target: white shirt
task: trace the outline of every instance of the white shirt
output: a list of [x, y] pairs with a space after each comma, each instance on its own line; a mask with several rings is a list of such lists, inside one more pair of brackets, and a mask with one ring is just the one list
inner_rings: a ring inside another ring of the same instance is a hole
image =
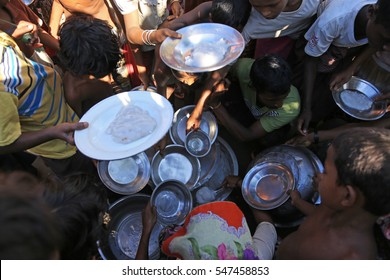
[[357, 41], [354, 36], [354, 25], [355, 19], [359, 11], [366, 5], [375, 4], [378, 0], [356, 0], [352, 1], [340, 0], [331, 0], [326, 3], [326, 6], [322, 7], [322, 10], [317, 19], [306, 33], [305, 38], [308, 42], [305, 47], [305, 53], [313, 57], [318, 57], [325, 53], [332, 44], [339, 47], [357, 47], [368, 43], [368, 39], [366, 38]]
[[157, 29], [160, 24], [167, 18], [168, 14], [167, 4], [168, 0], [114, 0], [114, 2], [121, 14], [125, 15], [130, 13], [138, 9], [139, 21], [139, 25], [143, 30], [150, 29]]
[[285, 36], [289, 36], [293, 38], [298, 38], [300, 34], [308, 28], [311, 22], [311, 18], [315, 15], [319, 4], [322, 0], [303, 0], [300, 7], [297, 10], [289, 12], [282, 12], [276, 19], [265, 19], [259, 12], [252, 8], [249, 19], [242, 32], [246, 44], [252, 39], [269, 38], [273, 38]]

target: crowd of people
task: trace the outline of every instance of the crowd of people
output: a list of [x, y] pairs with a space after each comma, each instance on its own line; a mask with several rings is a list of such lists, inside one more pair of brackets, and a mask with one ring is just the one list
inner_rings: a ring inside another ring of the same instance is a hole
[[[165, 256], [183, 259], [371, 259], [390, 258], [390, 167], [390, 118], [387, 114], [375, 121], [360, 121], [349, 116], [338, 107], [331, 95], [354, 75], [372, 83], [382, 94], [377, 101], [390, 100], [390, 0], [218, 0], [206, 1], [174, 0], [159, 1], [149, 0], [36, 0], [27, 6], [22, 0], [0, 0], [0, 208], [0, 259], [99, 259], [96, 243], [104, 229], [103, 216], [110, 202], [110, 195], [97, 174], [96, 161], [79, 152], [74, 141], [74, 131], [88, 128], [88, 122], [80, 122], [81, 117], [94, 105], [110, 96], [140, 86], [146, 89], [152, 86], [173, 104], [175, 111], [187, 105], [195, 105], [186, 125], [186, 130], [199, 129], [203, 111], [210, 110], [216, 118], [220, 129], [229, 139], [238, 156], [240, 176], [225, 179], [225, 187], [240, 187], [247, 168], [254, 155], [269, 147], [284, 144], [303, 145], [320, 155], [325, 167], [324, 174], [317, 174], [316, 181], [322, 204], [315, 206], [301, 199], [298, 190], [290, 193], [292, 204], [307, 216], [301, 225], [282, 239], [268, 212], [254, 209], [249, 214], [256, 222], [256, 228], [249, 227], [243, 210], [233, 202], [212, 202], [193, 209], [180, 229], [169, 236], [160, 245]], [[199, 23], [220, 23], [235, 29], [244, 37], [245, 49], [237, 60], [216, 70], [192, 73], [172, 69], [161, 60], [159, 49], [165, 38], [181, 39], [180, 28]], [[137, 259], [148, 259], [148, 241], [156, 219], [155, 209], [148, 203], [143, 213], [143, 229]]]

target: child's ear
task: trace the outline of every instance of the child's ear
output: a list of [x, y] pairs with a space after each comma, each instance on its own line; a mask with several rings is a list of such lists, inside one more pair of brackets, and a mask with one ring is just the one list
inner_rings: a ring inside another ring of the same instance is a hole
[[358, 193], [356, 189], [353, 187], [349, 185], [345, 185], [344, 188], [345, 188], [344, 192], [344, 196], [341, 202], [342, 206], [346, 207], [350, 207], [354, 205], [357, 201], [358, 197]]

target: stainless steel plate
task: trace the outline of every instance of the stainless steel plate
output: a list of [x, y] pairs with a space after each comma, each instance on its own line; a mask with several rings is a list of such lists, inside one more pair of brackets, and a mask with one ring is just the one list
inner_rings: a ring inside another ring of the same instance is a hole
[[[215, 196], [214, 201], [222, 201], [226, 200], [232, 191], [232, 188], [221, 188], [222, 183], [226, 176], [231, 175], [238, 175], [238, 163], [237, 158], [233, 150], [225, 140], [220, 137], [218, 137], [214, 145], [216, 146], [219, 151], [219, 154], [216, 160], [215, 164], [216, 168], [211, 170], [207, 177], [210, 177], [204, 181], [206, 182], [199, 187], [204, 187], [213, 192]], [[199, 201], [196, 196], [196, 195], [200, 188], [193, 191], [194, 204], [199, 205], [205, 203], [205, 201]]]
[[362, 120], [375, 120], [381, 118], [385, 114], [387, 109], [387, 105], [385, 101], [375, 101], [375, 97], [376, 98], [381, 95], [380, 91], [376, 87], [370, 83], [357, 77], [354, 76], [338, 90], [332, 93], [334, 99], [337, 105], [346, 113], [355, 118]]
[[242, 193], [245, 200], [251, 207], [261, 210], [268, 210], [273, 209], [281, 205], [288, 200], [289, 196], [288, 191], [293, 189], [295, 185], [295, 181], [293, 173], [288, 167], [277, 161], [266, 160], [251, 168], [244, 178], [242, 186]]
[[174, 69], [179, 71], [192, 72], [205, 72], [217, 70], [231, 63], [239, 57], [245, 48], [245, 43], [241, 34], [233, 28], [223, 24], [211, 23], [201, 23], [187, 26], [176, 31], [182, 35], [182, 39], [176, 39], [168, 38], [161, 44], [160, 55], [165, 64]]
[[97, 169], [100, 178], [106, 187], [119, 194], [128, 195], [136, 193], [143, 189], [149, 181], [150, 175], [150, 163], [148, 158], [144, 152], [142, 152], [134, 156], [123, 159], [110, 161], [99, 161]]
[[160, 184], [165, 181], [175, 180], [184, 184], [189, 190], [195, 187], [200, 177], [200, 171], [201, 167], [198, 158], [191, 156], [186, 150], [184, 146], [176, 145], [169, 145], [161, 152], [157, 152], [152, 160], [151, 167], [151, 177], [155, 186], [161, 185]]
[[[107, 226], [107, 233], [102, 240], [99, 240], [99, 253], [103, 259], [112, 259], [125, 260], [134, 259], [137, 251], [142, 232], [142, 211], [150, 199], [150, 196], [142, 194], [133, 195], [122, 197], [111, 205], [108, 212], [110, 216], [110, 221]], [[150, 238], [148, 251], [150, 259], [158, 259], [160, 255], [159, 235], [163, 227], [158, 222], [153, 229]]]
[[166, 225], [179, 225], [184, 223], [186, 217], [192, 209], [193, 202], [190, 190], [186, 186], [180, 182], [176, 181], [165, 181], [155, 188], [152, 194], [151, 199], [151, 203], [156, 206], [157, 214], [157, 218], [160, 223]]
[[[173, 122], [171, 127], [169, 130], [170, 137], [172, 141], [176, 144], [185, 146], [186, 134], [186, 124], [189, 117], [195, 107], [194, 105], [189, 105], [182, 108], [176, 111], [173, 118]], [[200, 125], [200, 129], [208, 135], [210, 139], [212, 144], [214, 143], [218, 135], [218, 128], [217, 121], [215, 117], [211, 112], [206, 111], [203, 112], [201, 121]]]

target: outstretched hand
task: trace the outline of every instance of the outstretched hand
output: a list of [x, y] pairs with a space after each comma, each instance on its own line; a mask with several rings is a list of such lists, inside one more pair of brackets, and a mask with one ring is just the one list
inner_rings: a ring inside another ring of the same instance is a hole
[[193, 111], [187, 121], [186, 126], [186, 133], [187, 133], [192, 130], [196, 130], [200, 128], [201, 118], [202, 118], [202, 114], [198, 114], [194, 112]]
[[15, 30], [13, 31], [12, 36], [15, 38], [20, 39], [27, 45], [31, 46], [35, 48], [38, 48], [44, 46], [40, 42], [39, 34], [38, 33], [39, 27], [36, 25], [32, 23], [26, 21], [20, 20]]
[[311, 110], [303, 110], [303, 111], [300, 115], [297, 122], [297, 129], [302, 135], [306, 135], [308, 132], [309, 125], [312, 117], [312, 113]]
[[142, 216], [143, 232], [146, 233], [151, 233], [152, 230], [157, 221], [157, 214], [156, 207], [149, 201], [145, 208], [144, 208], [142, 212]]
[[74, 131], [77, 130], [82, 130], [88, 127], [88, 123], [86, 122], [79, 122], [75, 123], [63, 123], [53, 127], [54, 133], [54, 135], [56, 139], [61, 139], [72, 145], [75, 145], [74, 138]]
[[179, 33], [170, 29], [166, 28], [162, 28], [155, 31], [155, 42], [158, 44], [162, 43], [167, 37], [173, 38], [176, 39], [181, 39], [182, 35]]

